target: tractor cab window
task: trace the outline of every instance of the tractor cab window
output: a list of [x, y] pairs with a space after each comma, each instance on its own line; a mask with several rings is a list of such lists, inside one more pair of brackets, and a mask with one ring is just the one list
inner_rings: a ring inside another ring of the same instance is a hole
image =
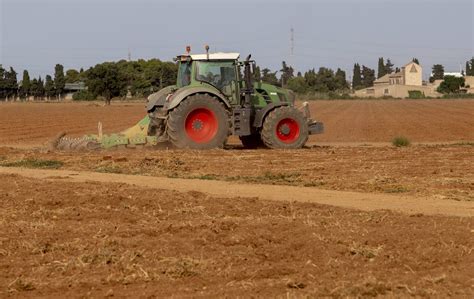
[[191, 82], [191, 63], [186, 61], [184, 61], [179, 63], [178, 72], [178, 78], [177, 83], [178, 87], [183, 87], [189, 85]]
[[220, 62], [198, 61], [197, 64], [197, 73], [196, 78], [197, 80], [209, 83], [217, 88], [227, 95], [231, 93], [232, 88], [231, 84], [236, 81], [236, 73], [235, 66], [233, 62]]

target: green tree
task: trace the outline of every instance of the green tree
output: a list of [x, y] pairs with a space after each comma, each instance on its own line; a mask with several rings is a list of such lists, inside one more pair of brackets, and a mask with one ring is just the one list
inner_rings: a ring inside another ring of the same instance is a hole
[[474, 76], [474, 58], [470, 59], [472, 60], [466, 62], [466, 76]]
[[444, 67], [440, 64], [434, 64], [432, 68], [432, 75], [429, 80], [430, 82], [434, 82], [436, 80], [440, 80], [444, 78]]
[[64, 92], [64, 89], [66, 81], [65, 79], [64, 72], [64, 67], [60, 64], [56, 64], [55, 68], [54, 81], [55, 90], [56, 94], [58, 97], [59, 100]]
[[353, 70], [352, 87], [353, 90], [357, 90], [363, 88], [362, 82], [361, 71], [360, 65], [357, 62], [354, 66]]
[[314, 91], [316, 86], [318, 82], [318, 77], [314, 69], [312, 69], [305, 72], [304, 77], [304, 78], [309, 90]]
[[305, 80], [302, 76], [298, 76], [296, 77], [290, 78], [287, 85], [288, 88], [298, 93], [307, 93], [309, 88]]
[[419, 60], [417, 58], [413, 58], [412, 61], [413, 62], [419, 65], [420, 65]]
[[279, 86], [279, 81], [276, 75], [277, 72], [271, 72], [271, 70], [267, 68], [264, 68], [262, 71], [262, 80], [263, 82]]
[[23, 98], [27, 98], [30, 93], [31, 83], [29, 74], [27, 70], [24, 70], [23, 75], [22, 81], [21, 83], [21, 87], [20, 92], [21, 90], [21, 95]]
[[7, 92], [6, 85], [5, 75], [6, 71], [2, 66], [0, 63], [0, 99], [5, 99], [6, 97]]
[[462, 77], [449, 76], [445, 76], [443, 81], [439, 86], [437, 90], [438, 92], [446, 94], [457, 93], [459, 92], [461, 87], [464, 87], [465, 83], [465, 79]]
[[254, 70], [253, 77], [254, 75], [254, 79], [256, 82], [260, 82], [261, 80], [262, 74], [261, 76], [261, 71], [259, 66], [256, 66]]
[[38, 96], [42, 98], [44, 98], [45, 94], [44, 82], [41, 77], [42, 76], [39, 76], [38, 81]]
[[390, 59], [387, 59], [385, 66], [385, 73], [387, 74], [389, 74], [393, 73], [394, 69], [393, 71], [394, 64], [393, 64]]
[[30, 95], [35, 99], [43, 97], [44, 93], [44, 86], [41, 77], [37, 78], [39, 79], [33, 78], [35, 79], [31, 80], [30, 89]]
[[385, 66], [383, 57], [380, 57], [378, 61], [378, 69], [377, 78], [380, 78], [387, 74], [386, 72], [386, 68]]
[[287, 65], [287, 64], [284, 60], [282, 63], [282, 68], [280, 71], [281, 73], [280, 82], [283, 87], [286, 87], [288, 80], [294, 77], [294, 71], [292, 67]]
[[[373, 86], [373, 82], [375, 81], [375, 70], [369, 68], [365, 66], [362, 66], [362, 72], [361, 70], [362, 78], [362, 86], [364, 87], [368, 87]], [[388, 64], [388, 59], [387, 62]]]
[[18, 86], [17, 83], [17, 78], [16, 76], [17, 74], [11, 66], [9, 70], [4, 69], [1, 64], [0, 66], [0, 99], [6, 99], [10, 97], [12, 97], [16, 95]]
[[120, 72], [117, 64], [113, 63], [104, 63], [95, 66], [88, 70], [88, 77], [86, 83], [88, 90], [95, 96], [93, 97], [102, 96], [105, 100], [107, 105], [110, 105], [111, 99], [114, 97], [122, 96], [126, 94], [127, 90], [127, 84], [126, 80]]
[[18, 91], [17, 72], [11, 67], [10, 66], [9, 71], [4, 72], [4, 81], [5, 95], [7, 98], [16, 96]]
[[48, 99], [49, 101], [49, 98], [55, 95], [54, 84], [54, 83], [51, 76], [49, 75], [48, 74], [45, 78], [45, 83], [44, 87], [45, 95]]
[[337, 89], [337, 85], [335, 79], [333, 70], [324, 67], [320, 67], [317, 74], [317, 82], [315, 86], [313, 87], [315, 91], [322, 92], [334, 91]]
[[348, 84], [346, 79], [346, 75], [345, 71], [344, 71], [339, 68], [338, 68], [335, 74], [335, 79], [337, 87], [337, 90], [343, 90], [348, 88]]
[[74, 83], [79, 81], [79, 74], [80, 74], [77, 70], [73, 69], [70, 69], [66, 71], [65, 78], [65, 83]]

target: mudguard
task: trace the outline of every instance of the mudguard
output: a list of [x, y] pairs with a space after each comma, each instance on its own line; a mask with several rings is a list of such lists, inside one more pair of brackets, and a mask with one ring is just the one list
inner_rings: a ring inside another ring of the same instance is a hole
[[186, 87], [179, 89], [165, 102], [164, 109], [166, 110], [170, 110], [174, 108], [180, 104], [185, 98], [194, 94], [201, 93], [207, 93], [216, 96], [219, 100], [223, 102], [227, 108], [232, 107], [224, 95], [216, 89], [204, 86], [199, 86], [197, 87]]
[[290, 104], [286, 103], [280, 103], [273, 103], [269, 104], [260, 110], [257, 111], [254, 119], [253, 126], [257, 128], [261, 128], [263, 124], [264, 119], [268, 113], [278, 107], [284, 106], [288, 106]]
[[156, 106], [164, 106], [164, 105], [166, 101], [166, 97], [176, 89], [176, 86], [170, 86], [163, 88], [157, 92], [150, 95], [148, 98], [147, 107], [146, 105], [147, 112], [150, 112]]

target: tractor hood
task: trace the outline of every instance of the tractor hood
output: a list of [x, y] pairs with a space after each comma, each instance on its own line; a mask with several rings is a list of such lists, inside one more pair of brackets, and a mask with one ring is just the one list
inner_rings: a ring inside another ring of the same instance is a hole
[[270, 84], [262, 82], [254, 82], [254, 88], [256, 92], [260, 95], [264, 97], [270, 98], [272, 102], [286, 102], [289, 104], [294, 104], [295, 100], [295, 95], [293, 91], [283, 88]]

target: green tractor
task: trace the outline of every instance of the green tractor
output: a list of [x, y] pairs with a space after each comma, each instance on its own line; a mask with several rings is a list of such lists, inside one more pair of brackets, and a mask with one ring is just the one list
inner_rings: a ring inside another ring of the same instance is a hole
[[223, 147], [231, 134], [239, 137], [244, 147], [251, 148], [262, 146], [287, 149], [300, 148], [306, 143], [309, 134], [323, 133], [323, 123], [313, 122], [309, 117], [309, 110], [306, 103], [302, 112], [295, 108], [295, 98], [293, 92], [268, 84], [254, 81], [255, 62], [250, 60], [250, 54], [245, 61], [238, 61], [239, 53], [221, 53], [209, 54], [207, 46], [205, 54], [186, 54], [177, 56], [178, 70], [177, 84], [163, 89], [148, 98], [147, 110], [150, 121], [148, 136], [157, 136], [158, 141], [169, 141], [179, 148], [207, 149]]
[[178, 148], [204, 149], [222, 148], [231, 134], [239, 137], [245, 148], [265, 147], [277, 149], [291, 149], [300, 148], [304, 146], [310, 134], [322, 133], [324, 129], [323, 124], [311, 120], [307, 103], [300, 110], [295, 107], [295, 96], [291, 91], [261, 82], [255, 82], [253, 73], [256, 63], [250, 59], [250, 54], [245, 61], [239, 61], [239, 53], [209, 53], [209, 47], [206, 45], [206, 54], [191, 54], [188, 46], [187, 53], [174, 58], [178, 65], [177, 84], [163, 89], [149, 96], [146, 108], [148, 115], [132, 128], [118, 134], [102, 135], [101, 124], [99, 124], [99, 135], [90, 135], [78, 140], [61, 136], [54, 144], [56, 148], [74, 148], [83, 146], [85, 141], [87, 147], [111, 148], [122, 145], [129, 146], [148, 144], [154, 145], [163, 142], [170, 142]]

